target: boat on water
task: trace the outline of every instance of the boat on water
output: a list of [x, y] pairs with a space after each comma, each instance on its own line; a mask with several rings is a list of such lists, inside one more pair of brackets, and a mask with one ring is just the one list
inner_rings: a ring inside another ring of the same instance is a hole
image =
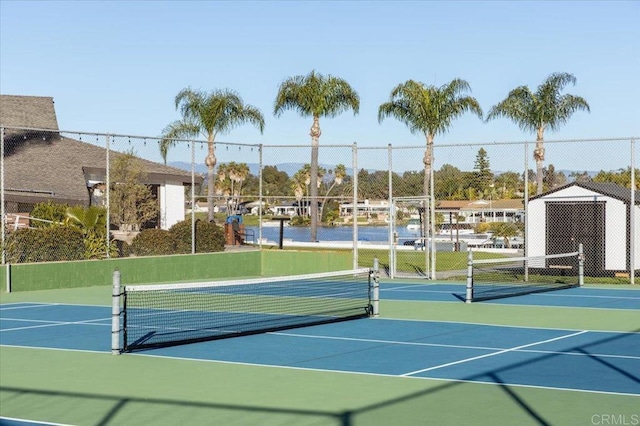
[[421, 229], [421, 224], [419, 219], [412, 218], [411, 220], [410, 218], [406, 226], [406, 229], [412, 231], [416, 231]]
[[[280, 227], [280, 221], [261, 221], [262, 227]], [[286, 222], [283, 222], [283, 226], [285, 227], [289, 226], [289, 222], [288, 221], [284, 221]]]

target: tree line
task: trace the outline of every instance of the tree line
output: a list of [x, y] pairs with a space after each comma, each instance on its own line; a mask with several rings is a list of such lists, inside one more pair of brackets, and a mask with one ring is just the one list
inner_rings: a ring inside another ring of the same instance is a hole
[[[439, 87], [410, 79], [392, 88], [388, 101], [378, 107], [378, 120], [380, 124], [387, 118], [394, 118], [405, 124], [412, 133], [424, 135], [426, 142], [421, 194], [435, 196], [435, 181], [432, 177], [433, 145], [436, 136], [444, 134], [450, 129], [453, 121], [469, 111], [482, 120], [484, 115], [477, 99], [467, 94], [472, 88], [464, 79], [456, 78]], [[216, 159], [215, 152], [215, 139], [218, 134], [223, 134], [242, 124], [251, 124], [262, 133], [265, 125], [264, 116], [258, 108], [244, 102], [238, 93], [229, 89], [218, 89], [208, 92], [187, 87], [175, 96], [175, 106], [183, 117], [164, 128], [160, 149], [165, 161], [169, 149], [178, 139], [191, 138], [201, 135], [207, 139], [208, 149], [206, 157], [209, 219], [213, 221]], [[360, 96], [345, 79], [312, 71], [308, 74], [286, 78], [279, 86], [272, 112], [277, 118], [287, 111], [293, 111], [304, 117], [311, 117], [311, 157], [308, 190], [311, 201], [311, 240], [316, 241], [318, 213], [318, 150], [321, 133], [320, 118], [332, 118], [346, 111], [359, 112]], [[590, 111], [586, 100], [579, 96], [561, 93], [566, 86], [575, 83], [576, 79], [572, 74], [561, 72], [551, 74], [534, 92], [526, 86], [517, 86], [499, 103], [491, 107], [486, 117], [486, 121], [504, 117], [510, 119], [524, 131], [537, 133], [534, 157], [536, 164], [536, 190], [539, 195], [543, 189], [544, 135], [546, 130], [558, 130], [578, 110]]]
[[[434, 192], [436, 200], [517, 199], [524, 196], [525, 177], [523, 173], [508, 171], [495, 174], [491, 169], [489, 157], [485, 149], [480, 148], [477, 154], [473, 171], [464, 171], [450, 164], [445, 164], [438, 170], [434, 171]], [[310, 165], [306, 164], [291, 176], [275, 166], [264, 166], [262, 172], [262, 197], [270, 205], [278, 204], [283, 197], [299, 200], [310, 199]], [[216, 185], [216, 194], [225, 196], [228, 201], [228, 211], [243, 201], [254, 201], [260, 194], [260, 186], [259, 177], [251, 173], [246, 163], [222, 163], [218, 169]], [[557, 171], [552, 163], [542, 169], [544, 192], [574, 181], [583, 182], [610, 182], [629, 188], [631, 181], [630, 169], [622, 169], [615, 171], [600, 171], [592, 176], [586, 171], [573, 171], [568, 176], [562, 171]], [[317, 177], [320, 208], [331, 199], [351, 200], [353, 196], [353, 177], [347, 174], [346, 167], [342, 164], [338, 164], [332, 169], [319, 168]], [[362, 169], [358, 170], [358, 199], [385, 200], [389, 198], [389, 176], [387, 170], [373, 171]], [[393, 172], [391, 178], [394, 197], [419, 197], [423, 195], [424, 170], [399, 173]], [[529, 169], [527, 177], [529, 194], [534, 194], [536, 186], [536, 171]], [[636, 181], [640, 186], [640, 173], [636, 170]], [[206, 188], [202, 188], [201, 194], [206, 196]]]

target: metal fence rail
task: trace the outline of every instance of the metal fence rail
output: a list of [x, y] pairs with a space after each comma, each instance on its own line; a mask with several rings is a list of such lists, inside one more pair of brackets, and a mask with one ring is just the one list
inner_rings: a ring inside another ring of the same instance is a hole
[[[2, 262], [50, 260], [57, 256], [16, 254], [16, 242], [10, 238], [18, 229], [45, 227], [34, 219], [34, 207], [42, 203], [102, 207], [107, 211], [102, 228], [103, 246], [90, 254], [99, 258], [124, 255], [113, 247], [114, 237], [129, 241], [143, 228], [167, 229], [188, 217], [192, 224], [192, 252], [195, 252], [195, 221], [246, 214], [258, 217], [253, 245], [274, 244], [265, 237], [265, 229], [274, 224], [272, 217], [288, 217], [292, 225], [308, 226], [311, 206], [317, 203], [319, 228], [313, 241], [286, 241], [286, 245], [329, 245], [352, 248], [356, 268], [360, 257], [374, 249], [388, 257], [382, 264], [390, 276], [412, 274], [432, 279], [447, 275], [458, 267], [449, 260], [442, 265], [436, 264], [436, 252], [456, 252], [470, 249], [507, 254], [517, 253], [533, 255], [558, 253], [578, 243], [585, 244], [586, 264], [598, 265], [590, 273], [618, 277], [633, 283], [638, 259], [635, 236], [638, 211], [636, 192], [635, 138], [545, 141], [544, 184], [540, 194], [536, 186], [534, 156], [535, 141], [435, 144], [432, 172], [425, 179], [424, 146], [394, 145], [380, 147], [320, 142], [317, 200], [310, 199], [310, 145], [269, 145], [220, 141], [214, 144], [215, 163], [211, 169], [205, 166], [209, 143], [201, 140], [163, 140], [159, 137], [88, 132], [2, 127], [1, 132], [0, 185]], [[326, 236], [348, 228], [350, 236], [339, 244]], [[140, 189], [141, 193], [132, 206], [125, 193]], [[363, 236], [375, 229], [381, 236], [372, 242]], [[76, 252], [56, 255], [64, 259], [80, 255]]]

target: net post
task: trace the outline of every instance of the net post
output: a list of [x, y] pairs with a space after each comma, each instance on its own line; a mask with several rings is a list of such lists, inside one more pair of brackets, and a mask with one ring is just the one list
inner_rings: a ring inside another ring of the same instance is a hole
[[582, 287], [584, 286], [584, 261], [583, 244], [579, 242], [578, 251], [578, 278], [579, 286]]
[[469, 248], [468, 252], [467, 267], [467, 277], [466, 290], [465, 303], [471, 303], [473, 300], [473, 252]]
[[112, 326], [111, 347], [113, 355], [118, 355], [121, 353], [120, 348], [120, 299], [121, 293], [120, 276], [120, 272], [117, 268], [113, 273], [112, 282]]
[[6, 278], [5, 276], [6, 282], [6, 291], [7, 293], [11, 293], [12, 289], [11, 282], [11, 265], [10, 263], [6, 263], [5, 265], [6, 271]]
[[379, 262], [378, 258], [374, 258], [374, 261], [372, 273], [372, 317], [379, 317]]

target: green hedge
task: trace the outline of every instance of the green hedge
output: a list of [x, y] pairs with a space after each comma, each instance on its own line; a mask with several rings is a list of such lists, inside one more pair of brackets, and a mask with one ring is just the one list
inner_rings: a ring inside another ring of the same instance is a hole
[[8, 235], [6, 247], [6, 259], [8, 263], [22, 263], [56, 261], [69, 260], [80, 260], [85, 258], [85, 251], [84, 236], [81, 230], [75, 228], [62, 226], [55, 226], [46, 228], [34, 229], [26, 228], [16, 230]]

